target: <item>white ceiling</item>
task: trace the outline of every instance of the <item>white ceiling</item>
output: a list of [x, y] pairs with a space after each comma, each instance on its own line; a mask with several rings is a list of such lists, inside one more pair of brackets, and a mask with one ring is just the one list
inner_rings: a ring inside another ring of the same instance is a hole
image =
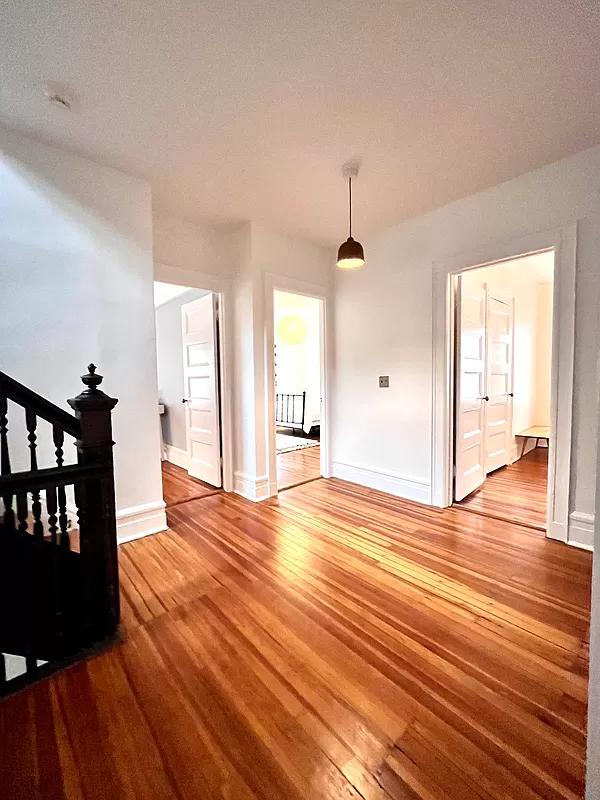
[[317, 298], [276, 290], [274, 293], [274, 312], [278, 315], [300, 311], [313, 311], [318, 310], [319, 302]]
[[[0, 121], [151, 180], [156, 208], [189, 220], [228, 223], [247, 219], [336, 245], [346, 234], [346, 193], [340, 174], [341, 163], [354, 156], [363, 161], [355, 196], [355, 232], [359, 237], [600, 142], [600, 3], [596, 0], [344, 0], [115, 0], [3, 0], [0, 11]], [[76, 94], [72, 113], [52, 106], [42, 96], [43, 85], [50, 80], [67, 83]]]
[[554, 283], [554, 251], [545, 251], [547, 252], [538, 253], [478, 268], [476, 272], [480, 275], [482, 280], [490, 280], [495, 275], [503, 273], [518, 280], [525, 272], [530, 276], [538, 283]]

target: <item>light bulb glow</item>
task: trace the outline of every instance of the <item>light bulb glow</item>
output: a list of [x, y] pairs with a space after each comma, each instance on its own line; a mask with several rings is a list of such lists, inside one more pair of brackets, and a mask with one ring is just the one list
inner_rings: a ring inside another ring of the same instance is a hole
[[276, 333], [278, 338], [283, 344], [290, 345], [297, 345], [304, 341], [307, 335], [308, 330], [307, 325], [304, 319], [297, 315], [288, 315], [280, 319], [276, 327]]
[[359, 268], [363, 266], [365, 262], [364, 259], [358, 258], [345, 258], [337, 261], [337, 267], [341, 269], [350, 270]]

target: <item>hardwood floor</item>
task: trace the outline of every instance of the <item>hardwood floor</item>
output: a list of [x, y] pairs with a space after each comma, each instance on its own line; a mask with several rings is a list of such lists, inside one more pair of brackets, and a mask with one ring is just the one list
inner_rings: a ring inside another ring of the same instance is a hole
[[294, 486], [307, 481], [319, 478], [321, 473], [320, 460], [320, 446], [315, 446], [306, 449], [286, 452], [277, 454], [277, 484], [279, 490]]
[[511, 465], [502, 468], [488, 475], [481, 488], [457, 504], [466, 509], [499, 519], [506, 519], [535, 527], [545, 531], [547, 515], [548, 448], [536, 448]]
[[222, 490], [190, 476], [187, 471], [167, 461], [162, 461], [162, 471], [163, 495], [167, 507], [191, 500], [206, 497], [221, 491]]
[[591, 554], [544, 538], [540, 532], [453, 508], [444, 510], [424, 507], [337, 480], [318, 480], [282, 493], [277, 499], [257, 504], [223, 493], [169, 508], [170, 530], [120, 547], [124, 643], [0, 703], [0, 785], [2, 798], [186, 800], [303, 800], [307, 798], [373, 800], [554, 800], [581, 797], [583, 790]]

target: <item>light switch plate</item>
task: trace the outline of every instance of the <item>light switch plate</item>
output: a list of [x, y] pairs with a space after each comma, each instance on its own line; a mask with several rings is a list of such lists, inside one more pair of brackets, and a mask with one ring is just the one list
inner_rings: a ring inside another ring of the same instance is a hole
[[389, 388], [389, 376], [379, 376], [379, 388]]

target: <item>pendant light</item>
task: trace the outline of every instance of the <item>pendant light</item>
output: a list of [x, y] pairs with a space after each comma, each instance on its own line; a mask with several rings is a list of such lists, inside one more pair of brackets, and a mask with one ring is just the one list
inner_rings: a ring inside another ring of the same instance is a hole
[[342, 175], [348, 179], [349, 199], [349, 237], [340, 247], [338, 252], [337, 263], [338, 268], [349, 270], [360, 268], [364, 265], [365, 261], [363, 248], [361, 244], [353, 239], [352, 234], [352, 179], [357, 177], [358, 173], [358, 167], [354, 164], [349, 164], [344, 166]]

